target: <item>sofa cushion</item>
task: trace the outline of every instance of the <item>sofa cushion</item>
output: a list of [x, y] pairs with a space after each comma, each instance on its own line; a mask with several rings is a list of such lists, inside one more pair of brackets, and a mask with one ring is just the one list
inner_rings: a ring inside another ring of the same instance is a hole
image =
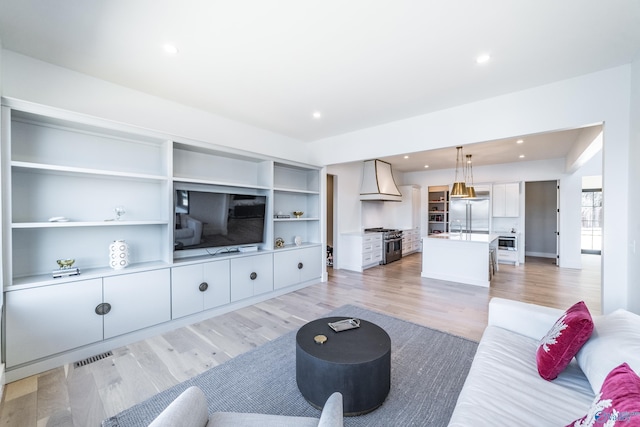
[[173, 427], [178, 426], [201, 427], [207, 426], [209, 419], [207, 402], [203, 392], [200, 388], [193, 386], [187, 389], [178, 396], [148, 427]]
[[640, 378], [627, 364], [623, 363], [611, 371], [605, 379], [601, 389], [594, 400], [591, 407], [585, 416], [571, 423], [568, 427], [577, 427], [599, 425], [610, 427], [616, 426], [635, 427], [640, 427]]
[[593, 321], [588, 309], [583, 301], [575, 304], [562, 314], [553, 326], [542, 339], [536, 353], [536, 359], [539, 375], [546, 380], [554, 380], [562, 370], [564, 370], [591, 335], [593, 330]]
[[607, 315], [594, 317], [594, 330], [592, 336], [579, 351], [576, 358], [581, 368], [591, 384], [594, 393], [598, 393], [602, 387], [605, 378], [612, 369], [626, 362], [640, 376], [640, 316], [625, 310], [619, 309]]
[[567, 423], [585, 414], [594, 397], [590, 384], [574, 360], [552, 383], [542, 379], [537, 372], [535, 357], [538, 340], [495, 326], [488, 326], [480, 342], [469, 373], [459, 397], [449, 425], [451, 427], [488, 426], [518, 426], [535, 425], [539, 427], [556, 427]]

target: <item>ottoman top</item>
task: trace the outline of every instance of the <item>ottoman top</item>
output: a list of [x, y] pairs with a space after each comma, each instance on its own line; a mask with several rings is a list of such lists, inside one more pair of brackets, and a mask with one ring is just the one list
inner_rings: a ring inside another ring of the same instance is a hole
[[[342, 364], [361, 363], [376, 360], [390, 351], [391, 343], [389, 335], [381, 328], [373, 323], [360, 319], [360, 327], [340, 332], [336, 332], [329, 327], [328, 323], [347, 319], [351, 317], [327, 317], [310, 322], [300, 328], [296, 336], [296, 345], [307, 354], [325, 361]], [[323, 344], [317, 344], [314, 340], [315, 335], [325, 335], [328, 340]]]

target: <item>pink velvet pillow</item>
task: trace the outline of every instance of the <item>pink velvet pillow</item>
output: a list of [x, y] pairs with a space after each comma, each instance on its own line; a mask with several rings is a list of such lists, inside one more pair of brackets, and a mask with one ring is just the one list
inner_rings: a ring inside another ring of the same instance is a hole
[[536, 355], [537, 366], [540, 376], [549, 381], [555, 379], [562, 370], [564, 370], [582, 346], [591, 336], [593, 329], [593, 322], [589, 311], [584, 302], [580, 301], [571, 307], [559, 318], [551, 329], [540, 342]]
[[640, 427], [640, 378], [630, 367], [627, 363], [623, 363], [611, 371], [606, 378], [599, 393], [592, 404], [586, 416], [571, 423], [566, 427], [599, 426], [612, 427], [616, 426], [631, 427]]

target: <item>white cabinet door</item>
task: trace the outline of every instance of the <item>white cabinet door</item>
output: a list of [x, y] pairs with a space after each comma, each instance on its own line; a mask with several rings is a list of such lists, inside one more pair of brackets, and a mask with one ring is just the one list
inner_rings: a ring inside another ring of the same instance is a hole
[[203, 306], [204, 310], [220, 306], [230, 302], [230, 264], [228, 260], [209, 262], [203, 264], [204, 282], [208, 285], [206, 291], [203, 292]]
[[505, 185], [505, 217], [519, 217], [519, 183], [509, 183]]
[[102, 301], [102, 279], [89, 280], [21, 290], [6, 293], [6, 365], [10, 367], [102, 340], [103, 317], [95, 313], [95, 309]]
[[494, 184], [492, 196], [493, 200], [492, 204], [493, 210], [493, 217], [519, 217], [519, 202], [520, 198], [519, 189], [519, 183], [508, 183], [506, 184]]
[[280, 252], [274, 254], [274, 286], [276, 289], [290, 286], [317, 278], [321, 277], [321, 247], [309, 247], [299, 249]]
[[111, 310], [104, 317], [104, 338], [106, 339], [171, 320], [171, 299], [170, 273], [169, 269], [158, 270], [107, 277], [103, 279], [104, 289], [104, 302], [110, 304]]
[[204, 282], [202, 264], [175, 267], [171, 269], [172, 318], [177, 318], [203, 311], [203, 298], [202, 293], [199, 288], [200, 284]]
[[236, 301], [273, 290], [273, 256], [270, 254], [257, 255], [231, 259], [231, 301]]
[[505, 184], [493, 184], [492, 200], [492, 213], [493, 217], [505, 217]]
[[178, 318], [222, 305], [230, 302], [230, 276], [228, 260], [217, 261], [171, 268], [172, 319]]

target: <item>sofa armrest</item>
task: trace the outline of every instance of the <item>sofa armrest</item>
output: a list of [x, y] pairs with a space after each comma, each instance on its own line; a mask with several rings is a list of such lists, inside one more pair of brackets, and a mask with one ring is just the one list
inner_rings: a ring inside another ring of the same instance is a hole
[[318, 425], [318, 427], [343, 427], [343, 401], [342, 394], [338, 392], [334, 392], [328, 399], [325, 404], [322, 411]]
[[563, 310], [527, 303], [501, 298], [492, 298], [489, 304], [488, 326], [497, 326], [534, 339], [539, 340], [546, 335], [550, 329], [564, 312]]
[[207, 426], [209, 419], [207, 401], [202, 391], [197, 386], [192, 386], [187, 389], [174, 400], [148, 427], [173, 427], [178, 426], [201, 427]]

